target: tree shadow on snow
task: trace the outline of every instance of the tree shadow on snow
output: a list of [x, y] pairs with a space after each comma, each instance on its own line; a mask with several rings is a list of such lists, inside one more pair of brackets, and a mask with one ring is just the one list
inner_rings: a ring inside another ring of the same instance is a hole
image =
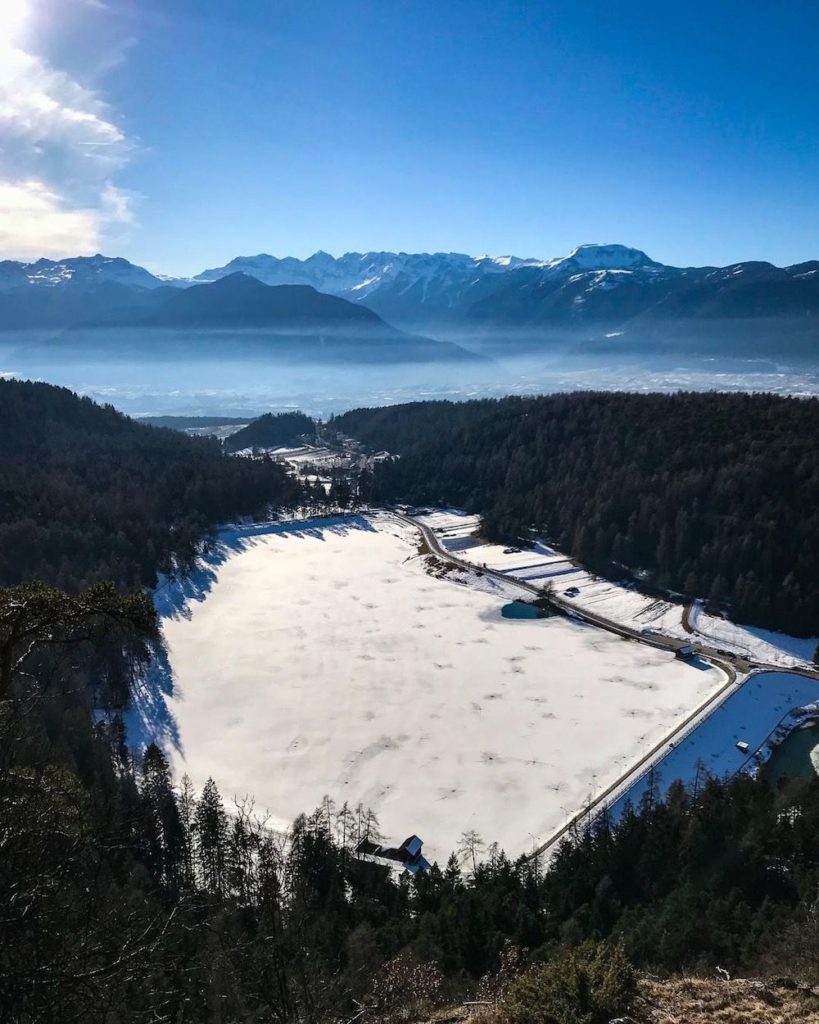
[[[327, 533], [343, 536], [354, 531], [376, 532], [370, 521], [362, 515], [351, 514], [320, 517], [311, 520], [231, 526], [219, 531], [216, 540], [207, 543], [196, 568], [187, 575], [163, 579], [154, 592], [154, 605], [160, 619], [190, 619], [194, 603], [203, 602], [217, 581], [219, 569], [231, 556], [245, 551], [258, 544], [260, 538], [274, 534], [284, 539], [310, 539], [324, 541]], [[158, 645], [150, 668], [135, 687], [126, 717], [126, 723], [131, 743], [143, 747], [152, 742], [182, 753], [182, 745], [177, 722], [168, 701], [177, 695], [173, 670], [164, 645]]]
[[146, 674], [133, 688], [128, 709], [125, 716], [125, 722], [130, 743], [141, 748], [153, 742], [166, 749], [171, 747], [178, 752], [183, 752], [177, 721], [168, 704], [168, 699], [174, 696], [175, 686], [172, 668], [164, 645], [160, 643], [156, 646], [153, 660]]

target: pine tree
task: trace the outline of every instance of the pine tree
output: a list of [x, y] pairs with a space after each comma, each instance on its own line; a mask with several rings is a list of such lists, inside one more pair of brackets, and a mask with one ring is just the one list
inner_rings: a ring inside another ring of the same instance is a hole
[[226, 876], [228, 819], [214, 779], [208, 778], [195, 810], [195, 846], [199, 875], [204, 888], [212, 894], [221, 896], [225, 890]]
[[194, 858], [194, 842], [197, 801], [192, 781], [187, 773], [182, 776], [178, 804], [183, 843], [182, 848], [181, 879], [182, 885], [188, 889], [193, 888], [195, 883]]

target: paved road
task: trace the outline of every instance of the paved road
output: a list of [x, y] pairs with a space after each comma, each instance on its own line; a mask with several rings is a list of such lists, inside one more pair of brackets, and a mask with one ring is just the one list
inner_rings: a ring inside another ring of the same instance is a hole
[[[514, 585], [532, 596], [546, 600], [559, 610], [576, 619], [587, 622], [620, 636], [675, 653], [682, 643], [678, 638], [667, 637], [656, 633], [648, 634], [577, 606], [570, 600], [553, 593], [545, 593], [543, 587], [519, 579], [506, 573], [477, 565], [460, 558], [443, 547], [433, 530], [425, 524], [410, 516], [395, 512], [391, 514], [420, 530], [427, 546], [434, 555], [459, 567], [473, 572], [479, 571], [508, 585]], [[689, 646], [699, 655], [709, 660], [729, 674], [748, 670], [749, 665], [744, 659], [727, 654], [709, 646], [690, 641]]]
[[[723, 671], [726, 676], [726, 683], [693, 711], [634, 765], [599, 794], [542, 844], [531, 853], [531, 859], [547, 853], [575, 826], [585, 820], [614, 796], [618, 796], [646, 774], [666, 751], [717, 709], [730, 693], [742, 684], [747, 673], [755, 670], [784, 671], [781, 666], [752, 663], [744, 658], [692, 640], [690, 644], [696, 656]], [[546, 599], [559, 610], [571, 617], [586, 622], [622, 637], [676, 654], [681, 640], [658, 634], [646, 635], [637, 630], [578, 607], [572, 602], [552, 593], [546, 595], [541, 587], [499, 571], [479, 566], [460, 558], [443, 547], [435, 533], [429, 526], [406, 514], [390, 511], [391, 515], [418, 530], [430, 552], [440, 559], [471, 572], [479, 571], [508, 585], [516, 586], [528, 595]], [[798, 673], [819, 680], [819, 671], [796, 669]]]

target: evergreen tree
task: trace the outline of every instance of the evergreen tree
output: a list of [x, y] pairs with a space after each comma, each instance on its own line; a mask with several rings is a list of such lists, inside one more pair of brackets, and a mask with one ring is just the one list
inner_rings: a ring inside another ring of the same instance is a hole
[[194, 838], [197, 864], [199, 877], [205, 890], [217, 896], [224, 895], [226, 882], [228, 818], [215, 782], [210, 777], [206, 782], [196, 806], [194, 817]]
[[143, 755], [141, 774], [141, 793], [144, 809], [146, 857], [154, 873], [165, 885], [176, 887], [183, 882], [186, 857], [186, 837], [171, 782], [170, 768], [164, 755], [155, 743], [150, 743]]

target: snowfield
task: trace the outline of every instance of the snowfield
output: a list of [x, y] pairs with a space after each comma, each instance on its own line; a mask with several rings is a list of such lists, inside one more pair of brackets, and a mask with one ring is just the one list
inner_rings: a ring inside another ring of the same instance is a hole
[[819, 638], [797, 638], [751, 626], [741, 626], [727, 620], [710, 615], [703, 610], [701, 602], [694, 602], [691, 608], [690, 624], [697, 635], [714, 644], [747, 656], [755, 661], [787, 667], [813, 666], [813, 655], [819, 644]]
[[187, 771], [199, 788], [211, 774], [225, 797], [250, 795], [284, 828], [299, 812], [313, 810], [325, 795], [374, 808], [386, 838], [397, 841], [417, 831], [430, 859], [445, 859], [465, 830], [473, 829], [517, 856], [550, 835], [726, 682], [721, 671], [675, 660], [672, 655], [560, 617], [531, 620], [504, 619], [499, 612], [517, 590], [465, 572], [435, 578], [426, 573], [415, 530], [384, 514], [225, 530], [198, 575], [156, 593], [170, 660], [163, 677], [148, 683], [139, 707], [144, 725], [163, 735], [178, 775]]

